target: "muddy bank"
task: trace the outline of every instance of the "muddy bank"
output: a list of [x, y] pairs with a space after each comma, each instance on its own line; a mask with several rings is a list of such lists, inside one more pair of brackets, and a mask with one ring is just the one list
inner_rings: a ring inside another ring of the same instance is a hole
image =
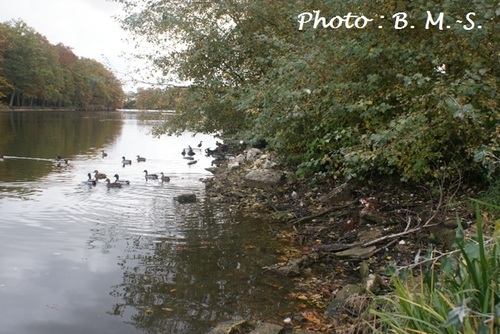
[[289, 320], [291, 328], [323, 333], [346, 333], [354, 331], [370, 297], [368, 292], [379, 294], [388, 292], [386, 270], [390, 264], [400, 267], [412, 265], [420, 251], [423, 255], [430, 244], [440, 250], [446, 251], [452, 247], [458, 216], [466, 228], [473, 226], [474, 216], [465, 202], [476, 190], [459, 183], [440, 190], [432, 190], [424, 186], [407, 184], [390, 179], [375, 179], [362, 182], [339, 182], [332, 180], [298, 180], [293, 171], [283, 167], [270, 153], [253, 149], [233, 153], [228, 159], [218, 159], [217, 166], [210, 169], [214, 176], [205, 180], [208, 198], [232, 206], [245, 214], [280, 221], [283, 227], [276, 235], [289, 241], [290, 248], [283, 250], [282, 261], [274, 266], [261, 269], [268, 274], [280, 275], [296, 282], [296, 287], [289, 297], [301, 302], [301, 306]]

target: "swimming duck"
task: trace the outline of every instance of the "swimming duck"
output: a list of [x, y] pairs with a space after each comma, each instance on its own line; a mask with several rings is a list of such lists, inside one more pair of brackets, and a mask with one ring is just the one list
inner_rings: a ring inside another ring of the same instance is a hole
[[86, 174], [88, 175], [88, 180], [84, 182], [86, 183], [86, 184], [95, 186], [97, 182], [95, 181], [97, 180], [93, 179], [92, 180], [91, 173]]
[[137, 161], [140, 162], [146, 162], [146, 158], [144, 157], [140, 157], [138, 154], [137, 156]]
[[170, 177], [166, 176], [165, 176], [163, 172], [159, 173], [161, 174], [161, 181], [164, 182], [168, 182], [170, 181]]
[[122, 164], [125, 165], [131, 165], [132, 163], [132, 161], [130, 160], [128, 160], [124, 157], [122, 157]]
[[103, 158], [108, 156], [108, 155], [104, 150], [100, 151], [102, 152], [102, 156]]
[[193, 160], [195, 161], [191, 161], [186, 164], [190, 165], [193, 165], [197, 163], [199, 161], [197, 160]]
[[196, 155], [195, 154], [195, 153], [191, 147], [189, 145], [189, 148], [187, 154], [187, 155], [192, 156]]
[[68, 160], [64, 159], [63, 160], [59, 160], [56, 162], [56, 166], [59, 167], [65, 166], [68, 165]]
[[120, 175], [116, 174], [114, 176], [115, 179], [114, 183], [119, 183], [123, 185], [129, 185], [130, 183], [130, 181], [128, 180], [121, 180], [120, 181], [119, 176]]
[[56, 163], [57, 167], [62, 167], [60, 166], [66, 165], [68, 164], [68, 160], [64, 158], [60, 157], [62, 156], [57, 156], [56, 159]]
[[122, 186], [122, 184], [120, 183], [111, 183], [109, 178], [105, 178], [107, 179], [105, 180], [107, 188], [121, 188]]
[[96, 171], [95, 169], [94, 174], [96, 180], [102, 179], [106, 179], [107, 178], [106, 174], [103, 173], [99, 173], [97, 169]]
[[202, 141], [200, 141], [201, 142], [197, 145], [200, 149], [202, 146]]
[[156, 174], [148, 174], [148, 171], [146, 170], [144, 170], [146, 180], [151, 179], [151, 180], [155, 180], [158, 179], [158, 175]]
[[184, 156], [186, 155], [186, 149], [182, 149], [184, 150], [180, 153]]

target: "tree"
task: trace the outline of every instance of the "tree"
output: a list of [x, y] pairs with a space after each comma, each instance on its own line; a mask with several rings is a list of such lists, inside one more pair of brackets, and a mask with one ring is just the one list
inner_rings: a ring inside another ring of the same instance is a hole
[[[0, 99], [6, 96], [6, 91], [10, 89], [11, 89], [11, 87], [4, 73], [2, 64], [3, 64], [3, 56], [1, 52], [0, 53]], [[0, 50], [6, 50], [10, 47], [8, 43], [7, 34], [7, 29], [8, 29], [5, 25], [0, 23]]]
[[[492, 2], [486, 1], [369, 1], [314, 1], [306, 4], [302, 1], [233, 0], [211, 1], [150, 1], [144, 5], [128, 0], [115, 0], [123, 4], [128, 14], [122, 22], [126, 28], [158, 46], [148, 57], [164, 73], [176, 72], [183, 79], [192, 83], [177, 117], [163, 127], [163, 131], [174, 132], [186, 129], [205, 132], [222, 131], [226, 134], [236, 133], [249, 139], [264, 138], [288, 162], [299, 165], [302, 173], [323, 172], [332, 177], [361, 178], [376, 174], [394, 174], [405, 180], [425, 180], [466, 174], [471, 176], [484, 174], [483, 166], [493, 167], [486, 158], [500, 155], [497, 135], [500, 131], [498, 84], [498, 17], [500, 13]], [[299, 31], [298, 16], [310, 15], [311, 21]], [[354, 27], [355, 19], [360, 26], [364, 17], [371, 19], [362, 29]], [[409, 22], [408, 28], [401, 28], [403, 22]], [[172, 43], [177, 43], [178, 49], [172, 49]], [[314, 19], [320, 24], [313, 28]]]
[[124, 96], [119, 80], [98, 61], [87, 59], [79, 59], [70, 48], [61, 44], [55, 45], [50, 44], [46, 38], [28, 26], [22, 21], [13, 21], [0, 25], [0, 44], [6, 45], [0, 49], [0, 73], [4, 73], [4, 76], [0, 76], [0, 88], [3, 94], [10, 94], [9, 102], [10, 106], [66, 107], [71, 109], [75, 106], [96, 109], [115, 109], [121, 106]]

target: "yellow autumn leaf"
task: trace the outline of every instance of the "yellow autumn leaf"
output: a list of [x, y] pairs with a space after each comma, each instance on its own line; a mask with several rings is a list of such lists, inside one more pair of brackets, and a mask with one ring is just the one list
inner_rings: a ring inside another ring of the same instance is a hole
[[304, 318], [310, 322], [317, 324], [320, 324], [321, 322], [321, 321], [314, 312], [310, 311], [305, 311], [301, 313]]

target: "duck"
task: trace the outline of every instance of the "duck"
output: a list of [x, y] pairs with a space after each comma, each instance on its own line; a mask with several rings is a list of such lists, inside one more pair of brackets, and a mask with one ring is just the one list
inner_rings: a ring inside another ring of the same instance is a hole
[[148, 171], [146, 170], [144, 170], [146, 180], [151, 179], [151, 180], [155, 180], [158, 179], [158, 175], [156, 174], [148, 174]]
[[137, 161], [140, 162], [146, 162], [146, 158], [144, 157], [140, 157], [138, 154], [137, 156]]
[[91, 173], [86, 174], [88, 175], [88, 180], [84, 182], [86, 183], [86, 184], [95, 186], [97, 182], [95, 181], [97, 180], [93, 179], [92, 180]]
[[165, 176], [163, 172], [159, 173], [161, 174], [161, 181], [164, 182], [168, 182], [170, 181], [170, 177], [166, 176]]
[[122, 184], [120, 183], [111, 183], [110, 179], [109, 178], [105, 178], [107, 179], [105, 180], [107, 188], [121, 188], [122, 186]]
[[205, 151], [206, 156], [208, 157], [216, 153], [217, 151], [215, 149], [213, 150], [209, 148], [206, 148]]
[[190, 165], [193, 165], [197, 163], [199, 161], [197, 160], [192, 160], [194, 161], [190, 161], [186, 164]]
[[96, 171], [95, 169], [94, 174], [96, 180], [102, 179], [106, 179], [107, 178], [106, 174], [103, 173], [99, 173], [97, 169]]
[[202, 147], [202, 141], [200, 141], [200, 143], [196, 146], [200, 148]]
[[68, 165], [68, 160], [66, 159], [62, 159], [64, 160], [59, 160], [56, 162], [56, 166], [59, 167], [65, 166]]
[[103, 150], [101, 151], [102, 155], [103, 158], [108, 156], [108, 154]]
[[120, 181], [119, 176], [120, 175], [116, 174], [114, 176], [115, 179], [114, 183], [119, 183], [123, 185], [129, 185], [130, 183], [130, 181], [128, 180], [121, 180]]
[[187, 155], [192, 156], [196, 155], [195, 154], [195, 153], [191, 147], [189, 145], [189, 148], [187, 154]]
[[62, 156], [57, 156], [56, 159], [56, 163], [57, 167], [62, 167], [60, 166], [66, 165], [68, 164], [68, 160], [64, 158], [60, 157]]
[[182, 149], [184, 150], [180, 153], [184, 156], [186, 155], [186, 149]]
[[131, 160], [127, 160], [123, 155], [122, 160], [122, 164], [125, 165], [131, 165], [132, 163], [132, 161]]

